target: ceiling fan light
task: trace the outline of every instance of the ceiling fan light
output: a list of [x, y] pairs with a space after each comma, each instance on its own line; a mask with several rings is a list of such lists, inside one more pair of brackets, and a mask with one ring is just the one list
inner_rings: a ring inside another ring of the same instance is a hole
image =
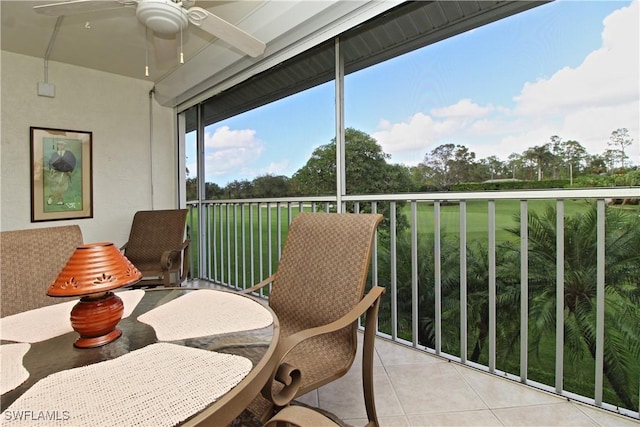
[[136, 9], [136, 16], [144, 25], [156, 33], [165, 34], [174, 34], [187, 27], [188, 23], [187, 11], [179, 4], [174, 3], [172, 0], [140, 0]]

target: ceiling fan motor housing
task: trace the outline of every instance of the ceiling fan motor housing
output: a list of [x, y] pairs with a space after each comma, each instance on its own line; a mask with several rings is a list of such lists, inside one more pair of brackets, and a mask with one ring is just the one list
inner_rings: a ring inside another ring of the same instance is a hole
[[156, 33], [165, 34], [174, 34], [184, 29], [188, 26], [188, 22], [187, 10], [182, 7], [182, 2], [175, 2], [171, 0], [139, 0], [136, 10], [136, 16], [144, 25]]

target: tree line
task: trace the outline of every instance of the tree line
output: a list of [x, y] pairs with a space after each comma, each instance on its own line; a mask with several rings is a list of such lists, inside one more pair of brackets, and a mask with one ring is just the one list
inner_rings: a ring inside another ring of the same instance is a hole
[[[580, 142], [573, 140], [566, 140], [556, 135], [551, 136], [548, 142], [533, 146], [520, 153], [512, 153], [505, 162], [496, 156], [478, 159], [475, 152], [463, 145], [450, 143], [442, 144], [427, 153], [419, 164], [411, 167], [389, 162], [390, 156], [384, 152], [376, 140], [363, 131], [347, 127], [345, 136], [347, 194], [380, 194], [451, 190], [464, 183], [510, 182], [521, 181], [538, 182], [540, 187], [544, 187], [543, 182], [555, 181], [554, 186], [576, 186], [581, 187], [623, 185], [640, 185], [640, 173], [637, 165], [632, 165], [627, 154], [628, 147], [634, 142], [627, 128], [615, 129], [607, 140], [607, 148], [600, 154], [590, 154]], [[250, 180], [236, 180], [223, 187], [215, 183], [205, 182], [205, 200], [333, 195], [336, 188], [336, 142], [334, 137], [330, 142], [315, 149], [307, 163], [291, 176], [265, 174]], [[187, 200], [197, 200], [197, 178], [187, 178]]]

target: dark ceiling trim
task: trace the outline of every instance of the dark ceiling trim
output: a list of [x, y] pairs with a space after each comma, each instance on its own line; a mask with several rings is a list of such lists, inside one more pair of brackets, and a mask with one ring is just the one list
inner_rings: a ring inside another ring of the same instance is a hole
[[[404, 3], [343, 33], [339, 37], [345, 64], [345, 75], [354, 72], [467, 31], [527, 10], [549, 1], [479, 1], [463, 0], [459, 1], [420, 1]], [[330, 39], [299, 55], [273, 67], [203, 102], [203, 125], [209, 125], [332, 80], [335, 76], [334, 40]], [[187, 119], [187, 130], [195, 130], [195, 122]]]
[[[549, 2], [550, 1], [451, 1], [411, 2], [393, 9], [341, 35], [341, 45], [344, 50], [357, 46], [356, 39], [361, 44], [371, 39], [375, 39], [378, 34], [392, 34], [397, 37], [390, 40], [378, 51], [356, 57], [345, 58], [345, 73], [348, 74], [435, 43], [465, 32], [494, 22]], [[441, 15], [437, 18], [447, 22], [449, 16], [459, 15], [458, 19], [449, 21], [444, 25], [434, 24], [435, 19], [429, 15], [436, 11]]]

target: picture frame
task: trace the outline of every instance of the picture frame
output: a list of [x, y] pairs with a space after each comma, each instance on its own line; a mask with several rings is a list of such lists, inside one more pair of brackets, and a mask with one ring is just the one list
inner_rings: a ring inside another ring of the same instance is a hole
[[31, 222], [49, 221], [88, 218], [93, 218], [92, 157], [92, 132], [49, 128], [30, 127]]

